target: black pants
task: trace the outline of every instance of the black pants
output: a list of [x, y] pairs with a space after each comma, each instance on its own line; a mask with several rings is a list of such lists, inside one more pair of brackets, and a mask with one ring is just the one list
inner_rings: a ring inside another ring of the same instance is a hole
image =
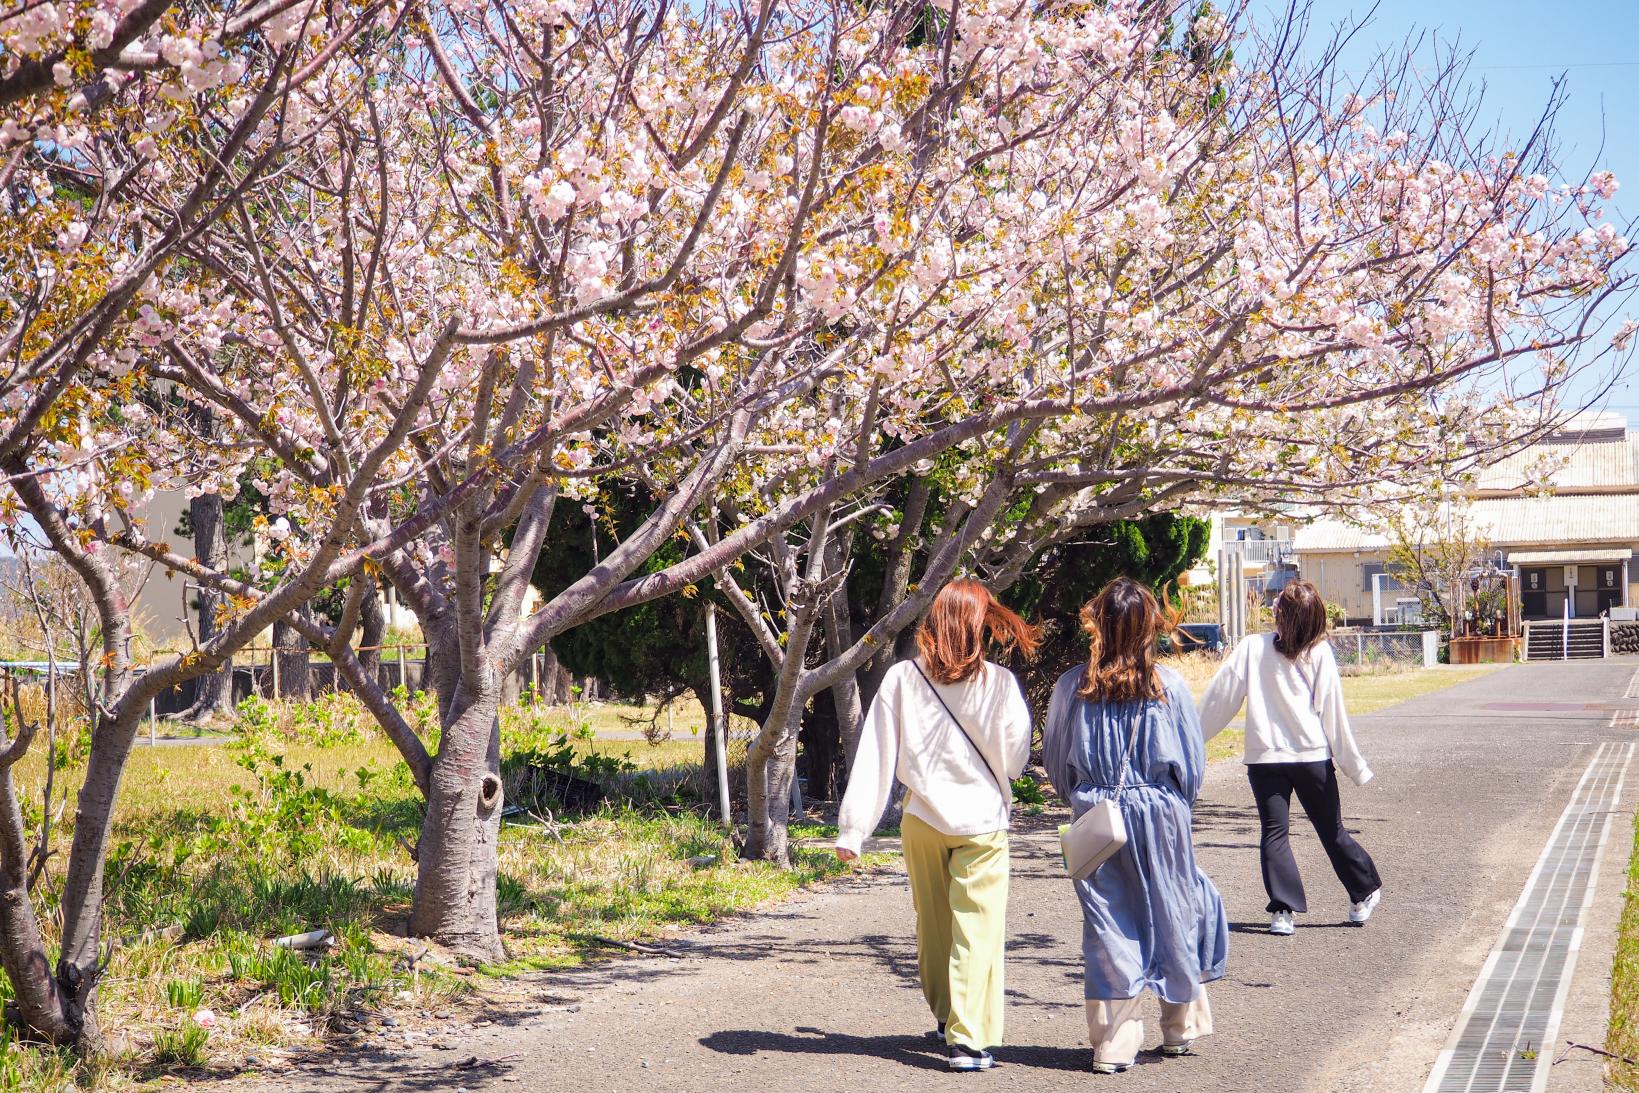
[[1261, 857], [1263, 879], [1269, 898], [1268, 911], [1306, 912], [1307, 908], [1302, 880], [1289, 842], [1290, 798], [1295, 792], [1351, 901], [1357, 903], [1382, 886], [1375, 865], [1368, 854], [1343, 827], [1336, 771], [1330, 759], [1316, 762], [1251, 764], [1246, 767], [1257, 805], [1262, 828]]

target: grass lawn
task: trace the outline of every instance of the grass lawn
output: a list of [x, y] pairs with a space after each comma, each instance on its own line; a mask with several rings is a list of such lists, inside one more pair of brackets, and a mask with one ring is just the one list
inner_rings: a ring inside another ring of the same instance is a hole
[[[418, 837], [423, 805], [395, 751], [349, 696], [333, 696], [301, 707], [248, 704], [238, 720], [243, 736], [229, 744], [138, 748], [128, 765], [107, 868], [107, 935], [119, 941], [99, 994], [103, 1025], [122, 1034], [114, 1065], [76, 1074], [69, 1056], [0, 1040], [0, 1089], [67, 1089], [74, 1078], [95, 1088], [117, 1089], [202, 1066], [230, 1069], [251, 1054], [274, 1066], [281, 1052], [356, 1031], [358, 1015], [388, 1007], [430, 1010], [460, 1005], [483, 975], [571, 965], [674, 930], [746, 910], [844, 869], [824, 845], [794, 845], [792, 870], [736, 860], [732, 844], [690, 791], [701, 761], [701, 741], [598, 740], [585, 711], [518, 710], [503, 721], [503, 756], [569, 750], [576, 764], [602, 762], [616, 793], [591, 815], [559, 818], [540, 808], [505, 818], [500, 841], [499, 906], [510, 963], [474, 974], [403, 936], [416, 876], [408, 848]], [[73, 832], [72, 796], [83, 773], [83, 743], [69, 740], [61, 749], [57, 785], [69, 795], [52, 835], [59, 870]], [[46, 750], [41, 744], [17, 768], [18, 790], [38, 823]], [[275, 947], [271, 939], [323, 927], [334, 932], [333, 946], [308, 958]], [[48, 919], [55, 905], [54, 877], [47, 875], [42, 903]], [[215, 1017], [208, 1034], [193, 1018], [203, 1008]], [[793, 837], [818, 839], [824, 830], [798, 828]]]

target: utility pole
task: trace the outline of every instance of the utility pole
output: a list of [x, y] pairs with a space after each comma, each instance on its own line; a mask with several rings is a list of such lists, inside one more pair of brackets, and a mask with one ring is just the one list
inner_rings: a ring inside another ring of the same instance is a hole
[[722, 703], [721, 674], [714, 603], [708, 602], [706, 606], [705, 626], [708, 651], [709, 677], [711, 697], [711, 729], [714, 738], [716, 757], [716, 767], [720, 813], [725, 828], [732, 828], [727, 771], [726, 736]]

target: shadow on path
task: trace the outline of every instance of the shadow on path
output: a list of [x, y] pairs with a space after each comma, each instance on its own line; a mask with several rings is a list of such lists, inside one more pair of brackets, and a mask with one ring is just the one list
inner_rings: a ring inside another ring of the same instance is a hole
[[[1268, 921], [1230, 921], [1228, 925], [1229, 932], [1234, 933], [1276, 936], [1270, 934]], [[1361, 924], [1345, 921], [1341, 922], [1320, 922], [1302, 923], [1296, 928], [1300, 931], [1319, 929], [1342, 929], [1355, 930], [1364, 928]]]
[[710, 1050], [728, 1055], [753, 1056], [762, 1053], [825, 1055], [877, 1058], [924, 1070], [946, 1070], [945, 1058], [937, 1045], [924, 1037], [906, 1034], [890, 1036], [865, 1036], [831, 1032], [804, 1026], [787, 1033], [762, 1030], [723, 1030], [701, 1038], [699, 1042]]
[[[508, 1076], [513, 1067], [511, 1060], [482, 1058], [474, 1055], [455, 1055], [451, 1062], [431, 1065], [411, 1058], [393, 1056], [372, 1051], [365, 1051], [350, 1055], [343, 1064], [332, 1055], [322, 1054], [298, 1061], [303, 1067], [315, 1067], [319, 1073], [335, 1078], [344, 1075], [349, 1090], [355, 1093], [448, 1093], [456, 1088], [477, 1089], [488, 1088], [496, 1079], [511, 1082], [519, 1080]], [[259, 1072], [249, 1071], [242, 1076], [255, 1081]], [[213, 1085], [214, 1074], [205, 1080], [205, 1085]]]
[[[764, 1030], [723, 1030], [699, 1039], [702, 1046], [719, 1053], [748, 1057], [764, 1053], [830, 1056], [879, 1059], [919, 1070], [945, 1071], [947, 1067], [942, 1048], [925, 1037], [912, 1035], [868, 1036], [840, 1033], [804, 1026], [787, 1033]], [[1011, 1045], [994, 1048], [998, 1069], [1014, 1066], [1063, 1072], [1090, 1071], [1091, 1053], [1086, 1046], [1068, 1047]], [[1163, 1058], [1156, 1050], [1140, 1052], [1134, 1067], [1164, 1063], [1182, 1068], [1188, 1067], [1188, 1057], [1178, 1060]]]

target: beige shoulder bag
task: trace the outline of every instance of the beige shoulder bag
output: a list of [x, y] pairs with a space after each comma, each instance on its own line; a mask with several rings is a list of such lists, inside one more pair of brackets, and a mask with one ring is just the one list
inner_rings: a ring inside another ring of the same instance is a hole
[[1131, 728], [1129, 739], [1113, 795], [1096, 803], [1072, 823], [1060, 827], [1061, 850], [1066, 868], [1073, 880], [1086, 880], [1105, 862], [1116, 855], [1127, 843], [1128, 835], [1120, 804], [1135, 747], [1138, 727], [1136, 723]]

